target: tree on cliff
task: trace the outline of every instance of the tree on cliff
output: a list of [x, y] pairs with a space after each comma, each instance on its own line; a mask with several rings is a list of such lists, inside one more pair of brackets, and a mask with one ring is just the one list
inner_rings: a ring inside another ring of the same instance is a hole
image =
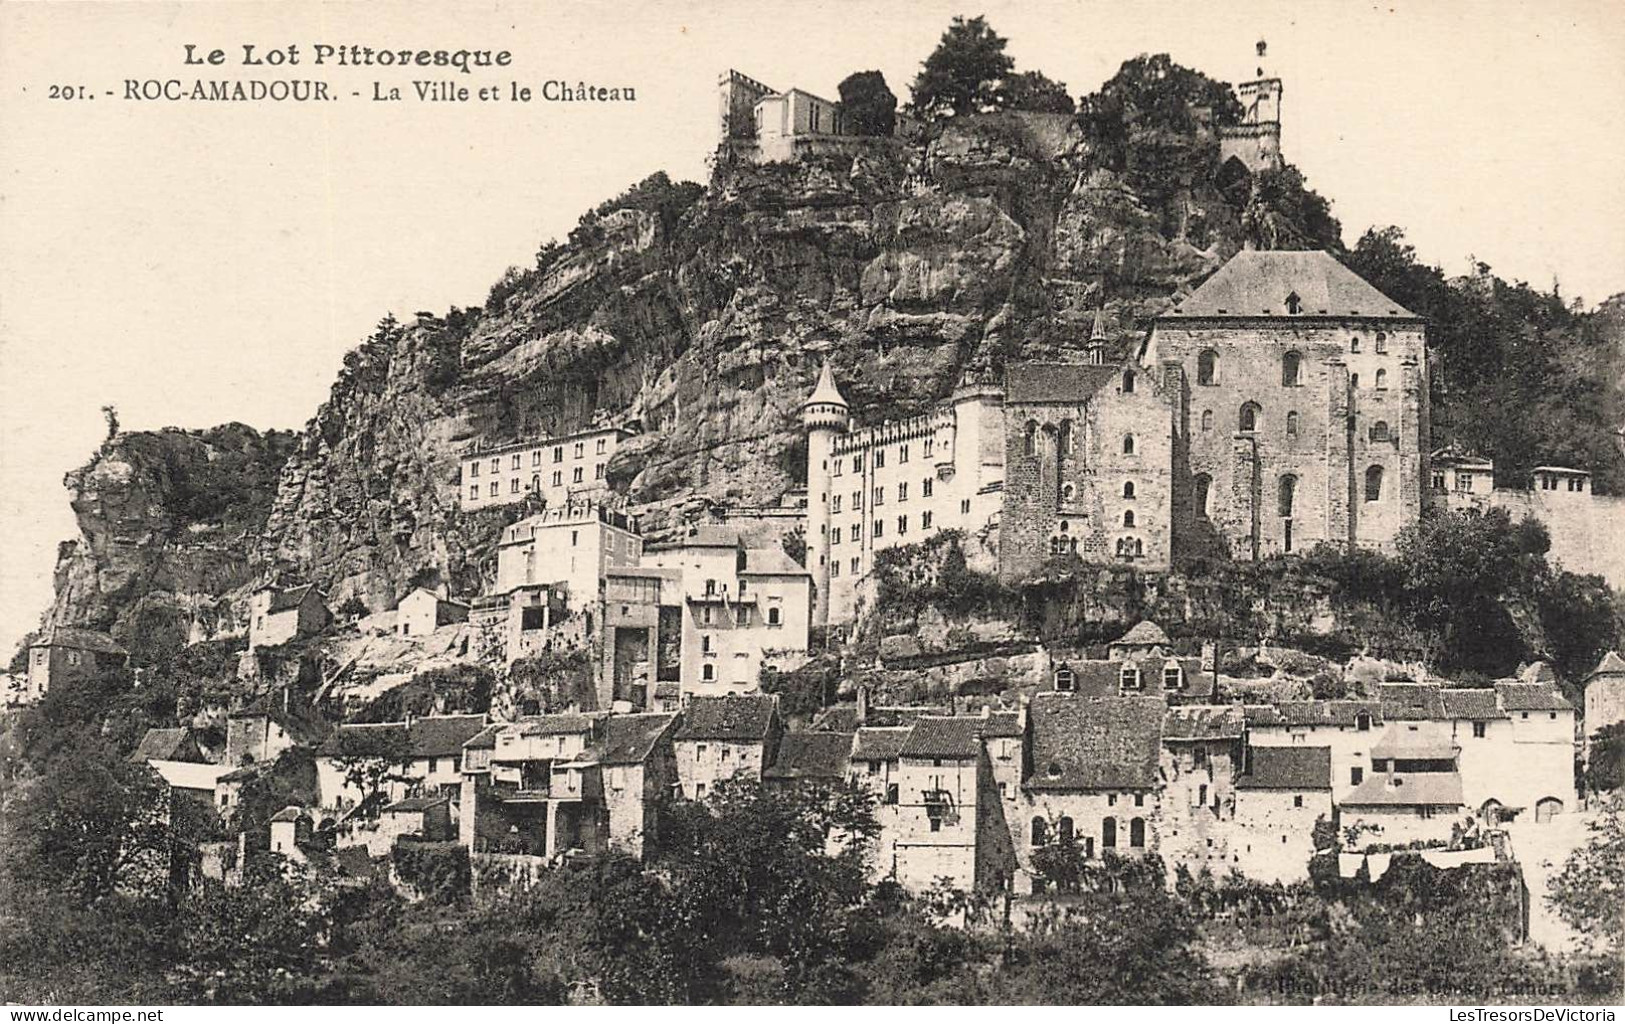
[[841, 82], [838, 88], [842, 110], [847, 128], [853, 134], [863, 136], [891, 136], [894, 132], [897, 101], [879, 70], [854, 72]]
[[1168, 54], [1141, 55], [1123, 63], [1116, 74], [1095, 92], [1083, 98], [1078, 110], [1078, 122], [1102, 166], [1115, 170], [1128, 170], [1137, 150], [1179, 139], [1194, 141], [1201, 126], [1195, 110], [1202, 107], [1211, 112], [1212, 125], [1225, 126], [1238, 123], [1243, 112], [1229, 85], [1173, 62]]
[[926, 60], [911, 87], [913, 108], [922, 116], [931, 117], [950, 115], [960, 116], [998, 107], [998, 84], [1013, 70], [1014, 60], [1004, 52], [1008, 41], [993, 30], [981, 15], [967, 20], [957, 15], [942, 36], [936, 49]]
[[1011, 110], [1061, 114], [1074, 114], [1075, 104], [1064, 83], [1058, 82], [1037, 71], [1028, 71], [1011, 75], [1002, 82], [1000, 91], [1003, 107]]

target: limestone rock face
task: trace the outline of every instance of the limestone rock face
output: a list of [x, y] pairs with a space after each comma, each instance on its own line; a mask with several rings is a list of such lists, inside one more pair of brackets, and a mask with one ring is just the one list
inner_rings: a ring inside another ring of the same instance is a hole
[[709, 502], [772, 503], [798, 482], [806, 455], [796, 413], [823, 360], [831, 360], [858, 424], [919, 412], [946, 395], [968, 370], [998, 373], [1008, 361], [1082, 348], [1098, 306], [1123, 352], [1133, 347], [1144, 320], [1241, 246], [1240, 213], [1209, 185], [1175, 189], [1174, 199], [1141, 200], [1110, 172], [1095, 171], [1069, 117], [1009, 115], [959, 119], [926, 141], [883, 139], [788, 163], [753, 166], [721, 162], [704, 192], [677, 205], [602, 210], [487, 308], [383, 325], [349, 357], [328, 398], [293, 444], [261, 445], [277, 470], [274, 498], [256, 494], [243, 507], [252, 559], [212, 533], [173, 541], [172, 498], [150, 471], [106, 452], [83, 471], [83, 537], [64, 553], [55, 616], [97, 622], [146, 590], [217, 596], [276, 573], [324, 586], [333, 606], [357, 596], [374, 611], [390, 607], [413, 583], [447, 584], [455, 594], [476, 594], [492, 576], [495, 537], [522, 509], [458, 513], [458, 458], [474, 447], [616, 422], [638, 432], [607, 468], [612, 486], [633, 502], [661, 502], [645, 529]]

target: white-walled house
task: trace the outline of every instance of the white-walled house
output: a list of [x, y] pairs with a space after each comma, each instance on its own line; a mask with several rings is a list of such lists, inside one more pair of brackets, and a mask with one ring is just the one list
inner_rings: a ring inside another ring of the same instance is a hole
[[1231, 849], [1233, 866], [1251, 879], [1289, 884], [1307, 879], [1309, 861], [1314, 853], [1313, 830], [1318, 818], [1333, 821], [1330, 748], [1298, 746], [1252, 748], [1246, 770], [1236, 779], [1235, 824]]
[[332, 618], [323, 596], [315, 587], [308, 584], [290, 588], [265, 587], [255, 592], [250, 599], [249, 651], [264, 646], [275, 646], [318, 633], [330, 623]]
[[455, 804], [461, 799], [463, 745], [486, 727], [486, 716], [482, 714], [426, 716], [388, 723], [348, 724], [339, 726], [318, 751], [316, 763], [322, 807], [333, 809], [353, 807], [367, 795], [347, 778], [348, 770], [354, 764], [373, 761], [390, 765], [389, 777], [380, 790], [391, 803], [412, 795], [446, 794]]
[[401, 637], [421, 637], [428, 636], [441, 627], [466, 622], [469, 616], [469, 605], [452, 600], [425, 588], [416, 588], [398, 602], [395, 620], [395, 632]]

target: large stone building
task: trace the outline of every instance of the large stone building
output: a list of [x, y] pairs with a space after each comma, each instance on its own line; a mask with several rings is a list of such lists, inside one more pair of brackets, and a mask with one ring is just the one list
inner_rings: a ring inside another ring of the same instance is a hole
[[1418, 518], [1425, 496], [1429, 423], [1427, 334], [1422, 320], [1365, 282], [1325, 252], [1240, 252], [1186, 298], [1156, 319], [1143, 363], [1161, 369], [1165, 388], [1182, 375], [1173, 449], [1173, 516], [1176, 553], [1209, 550], [1214, 542], [1233, 558], [1250, 559], [1305, 550], [1317, 543], [1388, 550], [1401, 530]]
[[808, 567], [814, 576], [814, 625], [846, 621], [855, 615], [858, 581], [872, 569], [876, 551], [929, 538], [936, 531], [952, 528], [976, 531], [995, 521], [999, 512], [1004, 458], [1002, 390], [995, 386], [967, 382], [955, 390], [948, 400], [926, 415], [851, 431], [849, 408], [825, 363], [816, 386], [802, 408], [802, 422], [808, 436], [808, 495], [807, 528]]
[[602, 427], [558, 437], [537, 439], [471, 452], [460, 460], [459, 506], [466, 511], [506, 505], [536, 496], [542, 505], [548, 508], [592, 498], [599, 498], [608, 493], [607, 463], [630, 432], [620, 428]]
[[36, 702], [42, 699], [52, 686], [73, 679], [89, 678], [105, 670], [124, 665], [128, 653], [105, 633], [87, 629], [68, 627], [54, 627], [29, 646], [26, 702]]

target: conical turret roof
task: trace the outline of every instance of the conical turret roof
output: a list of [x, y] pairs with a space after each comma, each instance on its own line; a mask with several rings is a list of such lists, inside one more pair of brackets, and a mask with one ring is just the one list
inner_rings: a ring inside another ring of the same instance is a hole
[[826, 360], [823, 365], [816, 386], [803, 405], [826, 404], [832, 404], [847, 408], [848, 404], [835, 382], [829, 362]]
[[1097, 307], [1094, 313], [1092, 326], [1089, 341], [1104, 341], [1106, 337], [1104, 323], [1103, 310]]

